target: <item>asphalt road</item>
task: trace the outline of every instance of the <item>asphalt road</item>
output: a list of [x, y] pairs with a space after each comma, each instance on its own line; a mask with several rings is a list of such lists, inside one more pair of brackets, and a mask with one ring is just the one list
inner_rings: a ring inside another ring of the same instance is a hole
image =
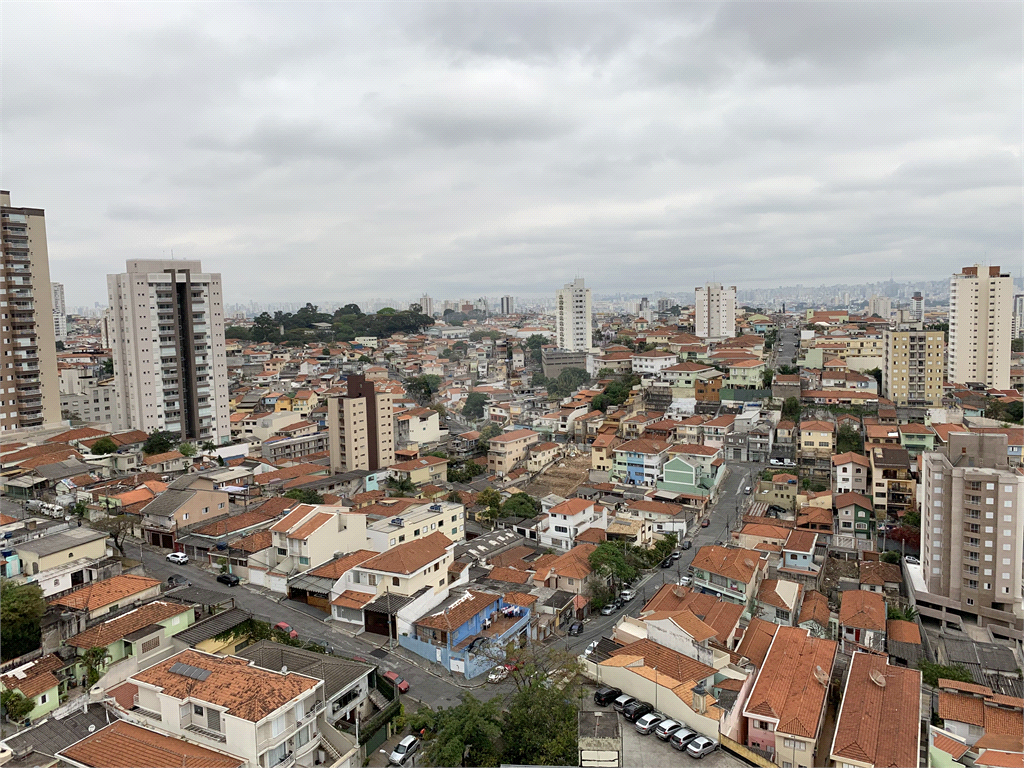
[[774, 351], [775, 357], [775, 368], [784, 365], [795, 365], [795, 359], [798, 355], [799, 343], [799, 330], [792, 328], [784, 328], [779, 331], [778, 338]]

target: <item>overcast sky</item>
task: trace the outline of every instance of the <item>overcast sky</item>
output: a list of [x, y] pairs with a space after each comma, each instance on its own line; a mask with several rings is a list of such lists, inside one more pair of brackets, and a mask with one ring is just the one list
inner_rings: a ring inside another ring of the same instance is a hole
[[64, 282], [70, 306], [106, 300], [105, 274], [123, 271], [125, 258], [200, 258], [206, 270], [223, 272], [227, 301], [358, 301], [377, 296], [545, 295], [580, 274], [598, 291], [688, 291], [710, 279], [745, 286], [938, 277], [977, 261], [1022, 269], [1022, 7], [1020, 2], [744, 3], [731, 4], [260, 2], [6, 3], [2, 7], [2, 184], [16, 205], [46, 208], [52, 280]]

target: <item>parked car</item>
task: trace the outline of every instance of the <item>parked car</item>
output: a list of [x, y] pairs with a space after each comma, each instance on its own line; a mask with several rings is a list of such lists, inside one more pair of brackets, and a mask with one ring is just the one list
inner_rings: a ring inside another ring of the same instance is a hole
[[637, 719], [634, 725], [635, 730], [642, 735], [649, 735], [664, 718], [661, 714], [655, 712], [651, 712]]
[[175, 564], [187, 564], [189, 559], [187, 555], [183, 552], [172, 552], [166, 555], [166, 560]]
[[680, 559], [681, 555], [682, 554], [678, 551], [673, 551], [670, 556], [673, 561], [676, 561]]
[[698, 737], [697, 733], [685, 727], [681, 727], [672, 734], [668, 740], [670, 745], [674, 748], [680, 751], [684, 751], [692, 740]]
[[787, 467], [796, 467], [796, 463], [792, 460], [787, 458], [783, 460], [783, 465]]
[[670, 719], [660, 721], [655, 730], [655, 735], [661, 740], [666, 741], [674, 734], [684, 727], [680, 722]]
[[227, 573], [223, 573], [216, 576], [216, 581], [231, 587], [239, 585], [240, 581], [239, 577], [233, 574]]
[[660, 566], [663, 569], [671, 568], [674, 562], [671, 556], [665, 558], [665, 559], [661, 561]]
[[701, 527], [704, 528], [709, 527], [710, 523], [710, 519], [706, 518], [701, 521]]
[[692, 542], [689, 540], [684, 540], [681, 544], [681, 549], [684, 550], [688, 550], [692, 548]]
[[617, 605], [614, 603], [609, 603], [602, 607], [600, 611], [602, 616], [608, 616], [613, 614], [617, 609]]
[[703, 736], [699, 736], [690, 742], [686, 749], [688, 755], [694, 758], [701, 759], [718, 748], [718, 743], [710, 738]]
[[644, 716], [654, 711], [653, 705], [647, 702], [639, 701], [635, 701], [628, 704], [623, 708], [622, 713], [623, 717], [629, 721], [634, 723]]
[[585, 650], [584, 655], [589, 656], [596, 648], [599, 643], [599, 639], [596, 639], [589, 644]]
[[772, 458], [769, 462], [771, 466], [784, 466], [784, 462], [780, 459], [776, 459]]
[[594, 694], [594, 703], [605, 708], [623, 694], [619, 688], [603, 686], [597, 689]]
[[175, 574], [170, 576], [169, 576], [167, 580], [169, 588], [181, 586], [191, 586], [191, 582], [185, 577], [180, 575]]
[[634, 599], [636, 595], [635, 590], [631, 589], [625, 589], [620, 592], [619, 597], [622, 601], [628, 602]]
[[396, 746], [389, 756], [389, 765], [403, 765], [410, 755], [414, 754], [419, 749], [419, 739], [411, 735], [403, 738]]
[[503, 681], [508, 677], [509, 671], [504, 665], [498, 665], [488, 674], [488, 682], [495, 683]]
[[291, 638], [296, 640], [298, 637], [298, 633], [287, 623], [282, 621], [275, 624], [273, 628], [279, 630], [283, 632]]
[[677, 583], [680, 586], [689, 586], [693, 579], [689, 576], [681, 576]]
[[624, 707], [637, 700], [633, 697], [627, 694], [622, 694], [613, 700], [612, 704], [615, 710], [622, 713]]
[[568, 631], [568, 635], [573, 636], [577, 636], [582, 634], [584, 627], [582, 622], [577, 621], [572, 623], [569, 627]]
[[406, 693], [409, 691], [410, 687], [409, 683], [398, 675], [395, 671], [388, 671], [383, 673], [383, 677], [391, 681], [401, 693]]
[[920, 560], [916, 557], [911, 556], [907, 556], [903, 558], [907, 564], [916, 565], [920, 565]]
[[752, 487], [747, 485], [744, 489], [744, 494], [747, 495], [751, 495], [752, 491]]

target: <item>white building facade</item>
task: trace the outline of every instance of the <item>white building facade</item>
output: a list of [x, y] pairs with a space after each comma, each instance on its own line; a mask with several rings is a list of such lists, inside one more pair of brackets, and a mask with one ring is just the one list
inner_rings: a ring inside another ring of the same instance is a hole
[[695, 288], [695, 331], [697, 336], [703, 339], [723, 339], [735, 336], [737, 299], [735, 286], [726, 287], [718, 283], [709, 283], [704, 286]]
[[947, 366], [947, 380], [960, 384], [979, 383], [991, 388], [1008, 389], [1010, 385], [1010, 356], [1013, 286], [1010, 274], [1001, 272], [998, 266], [973, 265], [962, 269], [961, 273], [953, 275], [950, 285], [949, 334]]
[[556, 293], [556, 343], [558, 348], [569, 351], [588, 352], [592, 346], [592, 299], [590, 289], [586, 288], [583, 278], [576, 278], [572, 283], [568, 283]]

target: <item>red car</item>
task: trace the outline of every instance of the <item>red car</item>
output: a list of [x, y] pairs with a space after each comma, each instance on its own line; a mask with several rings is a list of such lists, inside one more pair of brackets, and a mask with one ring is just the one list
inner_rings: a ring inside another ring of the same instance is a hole
[[298, 639], [298, 633], [285, 622], [280, 622], [275, 624], [273, 628], [279, 630], [283, 632], [293, 639]]
[[383, 677], [393, 682], [401, 693], [407, 693], [410, 688], [409, 683], [402, 678], [394, 671], [388, 671], [383, 674]]

